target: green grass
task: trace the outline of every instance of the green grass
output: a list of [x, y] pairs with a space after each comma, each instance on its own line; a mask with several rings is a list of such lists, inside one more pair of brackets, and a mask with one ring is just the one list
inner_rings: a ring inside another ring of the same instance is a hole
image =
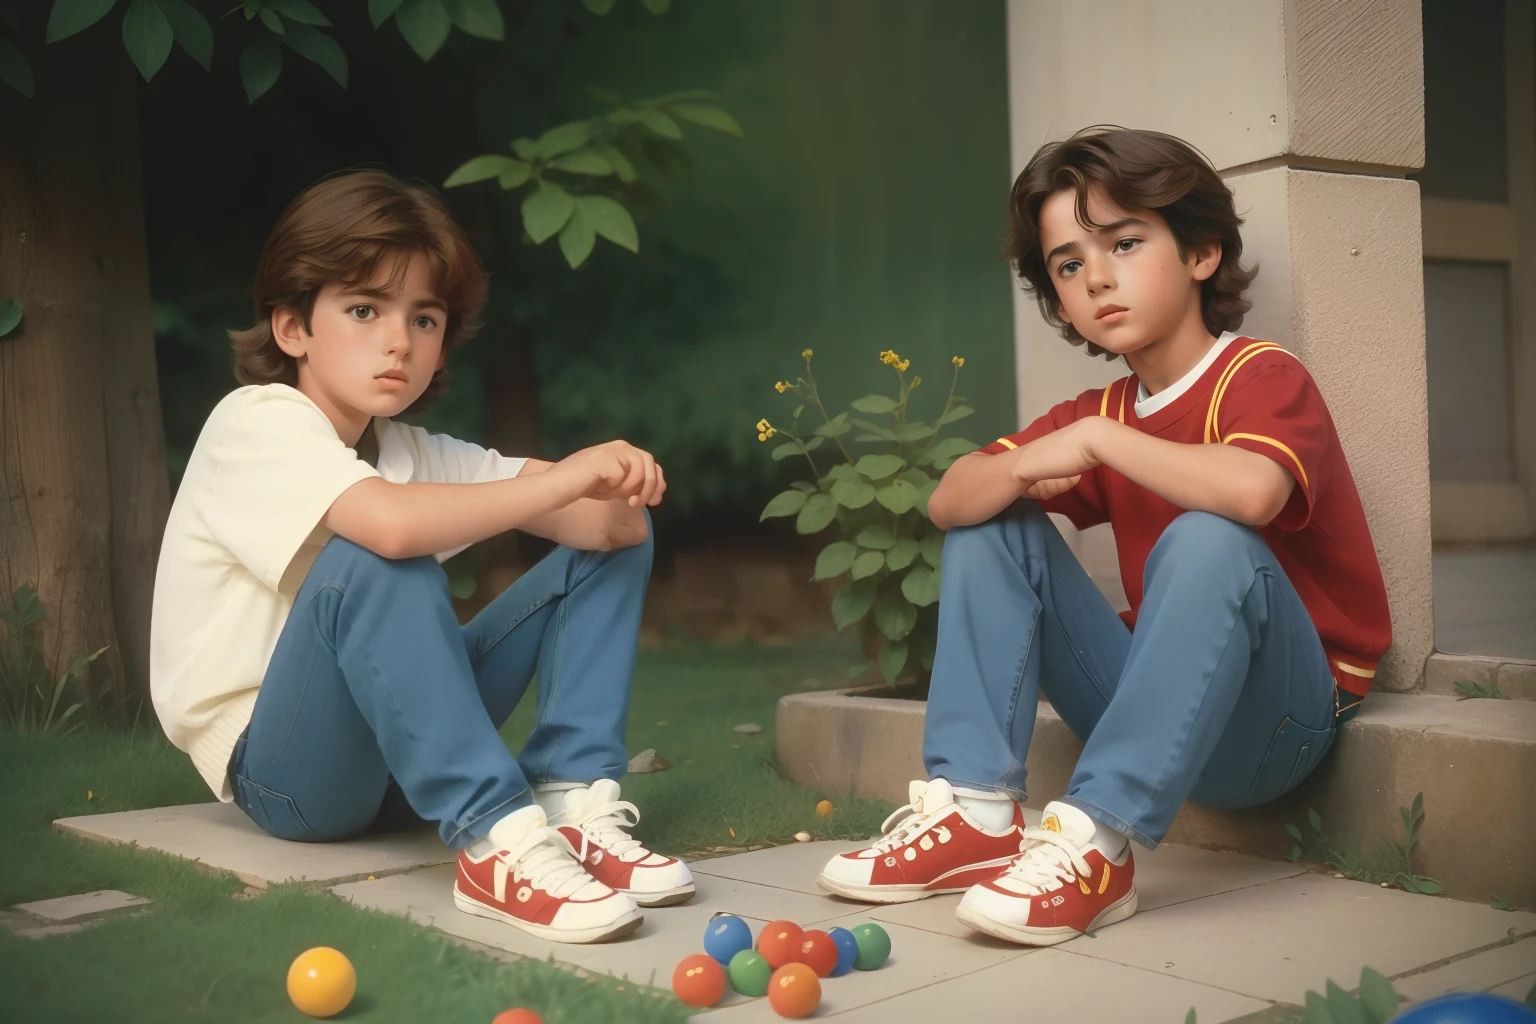
[[[391, 915], [359, 909], [323, 891], [285, 885], [251, 899], [235, 898], [243, 887], [233, 876], [204, 873], [185, 861], [153, 853], [84, 841], [51, 828], [58, 817], [209, 800], [210, 795], [187, 760], [151, 726], [132, 735], [96, 730], [70, 738], [0, 733], [0, 906], [103, 888], [119, 888], [154, 900], [149, 910], [64, 936], [20, 940], [0, 928], [0, 1019], [35, 1021], [295, 1021], [304, 1019], [287, 1002], [282, 980], [293, 957], [313, 945], [333, 945], [350, 955], [359, 973], [359, 995], [342, 1020], [487, 1023], [498, 1010], [522, 1004], [538, 1010], [548, 1022], [682, 1022], [688, 1014], [676, 1000], [604, 978], [581, 978], [543, 962], [504, 964]], [[643, 651], [637, 672], [629, 741], [632, 752], [652, 746], [675, 764], [669, 771], [625, 779], [625, 796], [641, 806], [641, 837], [668, 852], [715, 854], [786, 841], [802, 829], [819, 838], [868, 835], [876, 831], [889, 806], [795, 787], [772, 764], [774, 704], [784, 693], [840, 685], [851, 656], [840, 645], [808, 649], [690, 646]], [[531, 700], [504, 730], [514, 746], [532, 722]], [[813, 807], [825, 795], [838, 807], [830, 818], [817, 819]], [[730, 729], [745, 720], [763, 725], [764, 733], [748, 737]]]

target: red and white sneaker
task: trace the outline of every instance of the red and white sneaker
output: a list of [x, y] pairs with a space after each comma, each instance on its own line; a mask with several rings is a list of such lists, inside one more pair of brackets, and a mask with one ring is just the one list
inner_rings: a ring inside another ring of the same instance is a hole
[[1018, 854], [1025, 829], [1021, 810], [1015, 803], [1013, 823], [1002, 833], [985, 829], [956, 802], [948, 780], [938, 779], [927, 782], [913, 780], [909, 787], [909, 804], [893, 813], [882, 826], [883, 836], [866, 849], [836, 856], [829, 861], [818, 878], [818, 884], [828, 892], [876, 904], [908, 902], [943, 893], [962, 892], [1005, 869]]
[[568, 841], [586, 871], [598, 881], [629, 896], [639, 907], [660, 907], [686, 902], [696, 891], [689, 867], [682, 860], [653, 853], [626, 832], [639, 822], [639, 812], [633, 804], [619, 800], [619, 783], [603, 778], [586, 787], [568, 791], [555, 827]]
[[1069, 804], [1050, 802], [1044, 810], [1041, 827], [1025, 831], [1025, 848], [1003, 873], [968, 890], [956, 911], [956, 918], [972, 928], [997, 937], [1032, 946], [1054, 945], [1098, 928], [1124, 920], [1136, 912], [1138, 900], [1134, 879], [1134, 864], [1129, 844], [1114, 861], [1092, 844], [1096, 825], [1086, 813]]
[[548, 826], [543, 809], [536, 805], [519, 810], [495, 823], [487, 838], [458, 853], [454, 903], [466, 913], [511, 924], [540, 938], [567, 943], [590, 943], [618, 937], [635, 930], [644, 920], [633, 899], [592, 878], [579, 863], [564, 837]]

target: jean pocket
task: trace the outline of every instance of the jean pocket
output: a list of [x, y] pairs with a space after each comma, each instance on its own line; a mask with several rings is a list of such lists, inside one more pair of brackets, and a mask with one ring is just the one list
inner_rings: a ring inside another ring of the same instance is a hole
[[1332, 729], [1318, 730], [1305, 727], [1286, 716], [1274, 735], [1250, 787], [1250, 793], [1258, 803], [1266, 803], [1283, 795], [1299, 785], [1319, 762], [1331, 743], [1333, 735]]
[[262, 786], [244, 777], [236, 777], [235, 782], [235, 801], [252, 821], [265, 832], [277, 838], [294, 841], [316, 841], [320, 837], [305, 821], [292, 798]]

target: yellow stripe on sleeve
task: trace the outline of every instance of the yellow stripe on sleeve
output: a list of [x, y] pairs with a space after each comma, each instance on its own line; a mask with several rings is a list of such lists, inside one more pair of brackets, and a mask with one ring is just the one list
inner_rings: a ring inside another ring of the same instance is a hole
[[1118, 419], [1121, 424], [1125, 424], [1125, 405], [1127, 395], [1132, 378], [1128, 377], [1122, 381], [1122, 387]]
[[1014, 442], [1005, 437], [1003, 438], [999, 438], [996, 443], [1003, 445], [1007, 449], [1012, 450], [1018, 447]]
[[1214, 390], [1208, 411], [1203, 438], [1206, 443], [1220, 440], [1218, 431], [1213, 431], [1221, 398], [1230, 380], [1244, 362], [1261, 352], [1281, 348], [1277, 344], [1270, 342], [1258, 342], [1246, 347], [1237, 354], [1222, 373]]
[[1107, 416], [1109, 397], [1109, 392], [1113, 385], [1104, 389], [1101, 402], [1100, 416]]
[[1335, 665], [1341, 670], [1351, 675], [1363, 678], [1373, 678], [1376, 674], [1376, 670], [1367, 670], [1336, 660]]
[[1298, 470], [1303, 486], [1309, 488], [1308, 477], [1300, 459], [1290, 447], [1275, 439], [1259, 435], [1244, 433], [1233, 433], [1220, 442], [1226, 444], [1236, 440], [1249, 440], [1256, 441], [1270, 445], [1285, 453], [1293, 462]]

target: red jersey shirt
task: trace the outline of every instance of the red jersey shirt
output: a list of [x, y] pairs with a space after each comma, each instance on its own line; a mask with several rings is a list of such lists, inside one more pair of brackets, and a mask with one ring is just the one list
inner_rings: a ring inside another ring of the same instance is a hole
[[[1302, 599], [1319, 634], [1339, 688], [1363, 697], [1391, 640], [1390, 615], [1385, 588], [1366, 518], [1331, 416], [1313, 379], [1297, 358], [1277, 344], [1240, 337], [1231, 342], [1182, 395], [1141, 419], [1134, 411], [1140, 383], [1133, 375], [1058, 405], [1021, 432], [1002, 438], [981, 450], [988, 455], [1008, 451], [1087, 416], [1103, 415], [1162, 439], [1186, 444], [1225, 443], [1269, 457], [1285, 468], [1297, 482], [1282, 513], [1259, 530]], [[1122, 616], [1132, 629], [1144, 595], [1143, 571], [1149, 553], [1166, 528], [1185, 511], [1108, 467], [1091, 468], [1070, 491], [1040, 504], [1046, 511], [1065, 515], [1080, 529], [1107, 522], [1114, 530], [1123, 583], [1131, 609]]]

